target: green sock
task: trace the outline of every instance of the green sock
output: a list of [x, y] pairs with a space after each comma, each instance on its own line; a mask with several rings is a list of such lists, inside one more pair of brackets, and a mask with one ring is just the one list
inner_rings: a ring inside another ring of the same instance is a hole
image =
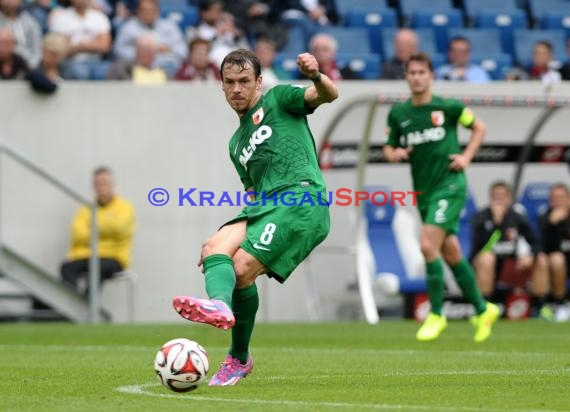
[[259, 306], [259, 297], [256, 285], [255, 283], [243, 289], [236, 289], [233, 294], [233, 305], [232, 307], [235, 318], [235, 324], [232, 330], [232, 345], [230, 351], [230, 355], [239, 359], [244, 364], [247, 362], [249, 354], [249, 345], [255, 322], [256, 313]]
[[431, 307], [431, 312], [438, 315], [441, 315], [444, 298], [444, 271], [442, 259], [439, 257], [434, 260], [426, 263], [427, 285], [429, 299]]
[[233, 266], [233, 261], [228, 255], [218, 254], [207, 256], [203, 261], [206, 287], [206, 291], [210, 299], [215, 299], [225, 302], [231, 309], [232, 303], [232, 295], [236, 282], [236, 278]]
[[469, 302], [473, 304], [478, 315], [482, 313], [486, 310], [486, 302], [481, 293], [476, 281], [476, 276], [471, 266], [464, 257], [462, 258], [458, 264], [451, 268], [458, 285], [462, 291], [464, 298]]

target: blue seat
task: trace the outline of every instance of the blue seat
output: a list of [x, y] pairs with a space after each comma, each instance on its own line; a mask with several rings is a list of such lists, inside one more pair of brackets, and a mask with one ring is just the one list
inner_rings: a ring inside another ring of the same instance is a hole
[[280, 53], [289, 54], [297, 54], [305, 52], [307, 49], [308, 43], [305, 32], [302, 28], [297, 26], [289, 29], [287, 33], [287, 40], [284, 45], [279, 51]]
[[[399, 293], [420, 293], [426, 291], [426, 286], [425, 279], [416, 279], [408, 278], [403, 264], [400, 252], [397, 246], [395, 235], [392, 226], [396, 210], [395, 206], [391, 205], [389, 201], [383, 206], [374, 205], [371, 201], [366, 201], [365, 206], [365, 215], [367, 223], [367, 240], [373, 255], [376, 267], [376, 274], [385, 272], [392, 273], [398, 276], [400, 286]], [[366, 189], [369, 193], [378, 192], [390, 193], [390, 189], [385, 187], [370, 187]], [[383, 196], [377, 196], [377, 203], [383, 203]]]
[[528, 218], [534, 231], [538, 236], [540, 233], [539, 223], [539, 218], [548, 208], [551, 183], [545, 182], [538, 182], [534, 183], [530, 183], [525, 186], [519, 197], [518, 202], [524, 207], [526, 215]]
[[529, 0], [529, 9], [532, 20], [536, 23], [540, 23], [544, 16], [548, 13], [554, 11], [559, 12], [570, 13], [570, 1], [566, 0]]
[[448, 39], [445, 50], [439, 50], [442, 52], [447, 53], [447, 44], [455, 37], [461, 36], [466, 38], [469, 40], [471, 47], [471, 54], [483, 55], [490, 54], [498, 54], [503, 53], [503, 49], [501, 45], [501, 39], [499, 31], [496, 29], [486, 29], [464, 28], [450, 28], [447, 32]]
[[469, 189], [466, 202], [464, 207], [461, 212], [460, 217], [459, 227], [457, 235], [464, 256], [469, 256], [471, 252], [472, 245], [471, 230], [471, 220], [473, 216], [477, 213], [478, 209], [472, 193]]
[[398, 22], [396, 12], [392, 9], [384, 9], [372, 11], [359, 8], [355, 8], [346, 13], [344, 22], [347, 27], [363, 27], [368, 30], [370, 43], [373, 52], [381, 54], [381, 31], [385, 28], [398, 28]]
[[549, 41], [553, 48], [553, 54], [554, 60], [561, 62], [565, 60], [566, 56], [565, 52], [566, 44], [566, 36], [564, 30], [515, 30], [514, 34], [514, 38], [515, 61], [524, 66], [530, 65], [532, 61], [532, 54], [535, 43], [539, 41]]
[[337, 63], [339, 67], [347, 66], [356, 73], [363, 79], [379, 80], [380, 74], [380, 66], [381, 60], [379, 55], [374, 53], [365, 54], [353, 53], [339, 53], [337, 56]]
[[400, 11], [405, 23], [410, 22], [414, 13], [420, 10], [429, 11], [445, 12], [449, 11], [453, 9], [452, 0], [428, 0], [430, 1], [422, 0], [399, 0]]
[[372, 48], [370, 42], [369, 34], [367, 28], [357, 27], [343, 27], [329, 26], [320, 28], [319, 28], [318, 33], [327, 33], [334, 37], [338, 44], [338, 48], [337, 53], [364, 53], [362, 54], [372, 53]]
[[516, 10], [506, 13], [495, 11], [482, 11], [477, 14], [475, 18], [475, 27], [480, 28], [494, 28], [500, 31], [502, 46], [504, 51], [514, 57], [513, 42], [513, 34], [516, 29], [526, 29], [526, 17], [523, 11], [519, 10]]
[[443, 11], [422, 10], [424, 9], [416, 11], [412, 16], [411, 23], [411, 28], [430, 28], [433, 30], [438, 50], [444, 50], [447, 46], [447, 30], [450, 28], [459, 28], [463, 27], [463, 17], [461, 12], [455, 9]]
[[349, 13], [356, 9], [362, 10], [368, 12], [376, 12], [383, 11], [388, 8], [387, 1], [385, 0], [335, 0], [337, 11], [342, 20], [345, 21]]
[[466, 18], [472, 23], [481, 12], [489, 12], [509, 15], [520, 10], [515, 0], [463, 0]]
[[489, 74], [490, 78], [493, 80], [506, 80], [506, 74], [513, 68], [513, 60], [511, 55], [504, 53], [499, 53], [497, 54], [487, 54], [483, 55], [475, 54], [471, 54], [471, 62], [479, 65], [485, 69]]
[[542, 18], [540, 28], [547, 30], [564, 30], [567, 37], [570, 37], [570, 11], [551, 11], [544, 14]]
[[299, 70], [297, 64], [297, 59], [298, 53], [293, 54], [289, 53], [277, 53], [274, 58], [274, 66], [280, 68], [289, 74], [291, 79], [295, 79], [299, 78]]
[[171, 6], [161, 5], [161, 13], [164, 18], [170, 19], [176, 23], [184, 33], [188, 27], [195, 26], [198, 24], [199, 16], [198, 10], [196, 7], [188, 5], [180, 6]]
[[[416, 29], [419, 41], [419, 47], [420, 51], [425, 52], [432, 56], [438, 53], [437, 47], [436, 46], [435, 35], [432, 29]], [[398, 29], [382, 29], [382, 50], [381, 54], [386, 62], [394, 57], [394, 48], [393, 39]]]

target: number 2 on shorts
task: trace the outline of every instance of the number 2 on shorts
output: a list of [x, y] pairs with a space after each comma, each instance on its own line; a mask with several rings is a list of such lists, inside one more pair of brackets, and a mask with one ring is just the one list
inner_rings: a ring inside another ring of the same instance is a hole
[[446, 218], [445, 213], [448, 207], [448, 201], [444, 199], [442, 199], [438, 201], [438, 208], [435, 213], [435, 219], [436, 223], [442, 223], [446, 221]]

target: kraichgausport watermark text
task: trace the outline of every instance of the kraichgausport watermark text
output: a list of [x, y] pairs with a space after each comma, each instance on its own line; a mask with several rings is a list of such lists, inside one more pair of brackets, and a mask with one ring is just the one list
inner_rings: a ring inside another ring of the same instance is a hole
[[[212, 207], [221, 206], [308, 206], [359, 206], [365, 202], [369, 201], [376, 206], [417, 206], [417, 196], [421, 195], [421, 192], [411, 191], [357, 191], [347, 188], [340, 188], [333, 191], [324, 192], [292, 191], [275, 192], [271, 193], [250, 191], [209, 191], [196, 188], [176, 188], [176, 195], [173, 194], [172, 199], [179, 206], [203, 207], [208, 206]], [[170, 202], [171, 198], [170, 192], [163, 188], [154, 188], [148, 192], [148, 202], [154, 206], [165, 206]]]

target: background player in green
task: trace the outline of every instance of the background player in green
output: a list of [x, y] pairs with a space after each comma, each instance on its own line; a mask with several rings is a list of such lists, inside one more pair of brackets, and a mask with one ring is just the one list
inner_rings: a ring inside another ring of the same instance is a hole
[[[337, 88], [327, 76], [320, 73], [318, 64], [313, 55], [306, 53], [300, 54], [297, 61], [300, 72], [312, 80], [313, 84], [308, 87], [278, 85], [262, 96], [262, 80], [259, 60], [251, 51], [237, 50], [228, 54], [221, 64], [222, 84], [227, 102], [239, 116], [240, 124], [229, 143], [230, 156], [246, 190], [257, 193], [248, 206], [234, 219], [226, 224], [203, 245], [199, 265], [203, 265], [208, 300], [181, 295], [173, 299], [173, 307], [185, 319], [209, 324], [222, 329], [232, 329], [232, 344], [228, 355], [218, 371], [210, 381], [209, 386], [234, 385], [253, 369], [253, 360], [248, 350], [259, 302], [255, 279], [264, 273], [283, 283], [293, 271], [327, 235], [329, 230], [329, 207], [319, 205], [317, 198], [319, 192], [326, 199], [326, 187], [318, 166], [314, 140], [305, 118], [320, 105], [335, 100], [338, 96]], [[286, 191], [289, 204], [294, 197], [298, 203], [307, 196], [316, 200], [292, 207], [279, 203]]]
[[[426, 262], [426, 279], [431, 311], [417, 333], [416, 338], [421, 341], [430, 341], [438, 338], [448, 324], [442, 313], [444, 294], [444, 270], [442, 256], [450, 267], [465, 299], [474, 305], [477, 315], [475, 319], [476, 332], [474, 338], [476, 342], [483, 342], [491, 335], [491, 327], [501, 313], [496, 305], [484, 300], [477, 285], [474, 271], [463, 255], [456, 235], [461, 211], [466, 201], [467, 185], [464, 171], [481, 145], [486, 129], [486, 125], [458, 101], [432, 95], [433, 66], [428, 56], [422, 52], [411, 57], [406, 65], [406, 79], [411, 92], [411, 98], [404, 102], [393, 106], [388, 114], [388, 141], [384, 148], [386, 159], [390, 162], [410, 161], [414, 190], [422, 193], [418, 197], [418, 206], [423, 223], [420, 242], [421, 250]], [[457, 124], [472, 129], [470, 142], [462, 153], [457, 136]]]

